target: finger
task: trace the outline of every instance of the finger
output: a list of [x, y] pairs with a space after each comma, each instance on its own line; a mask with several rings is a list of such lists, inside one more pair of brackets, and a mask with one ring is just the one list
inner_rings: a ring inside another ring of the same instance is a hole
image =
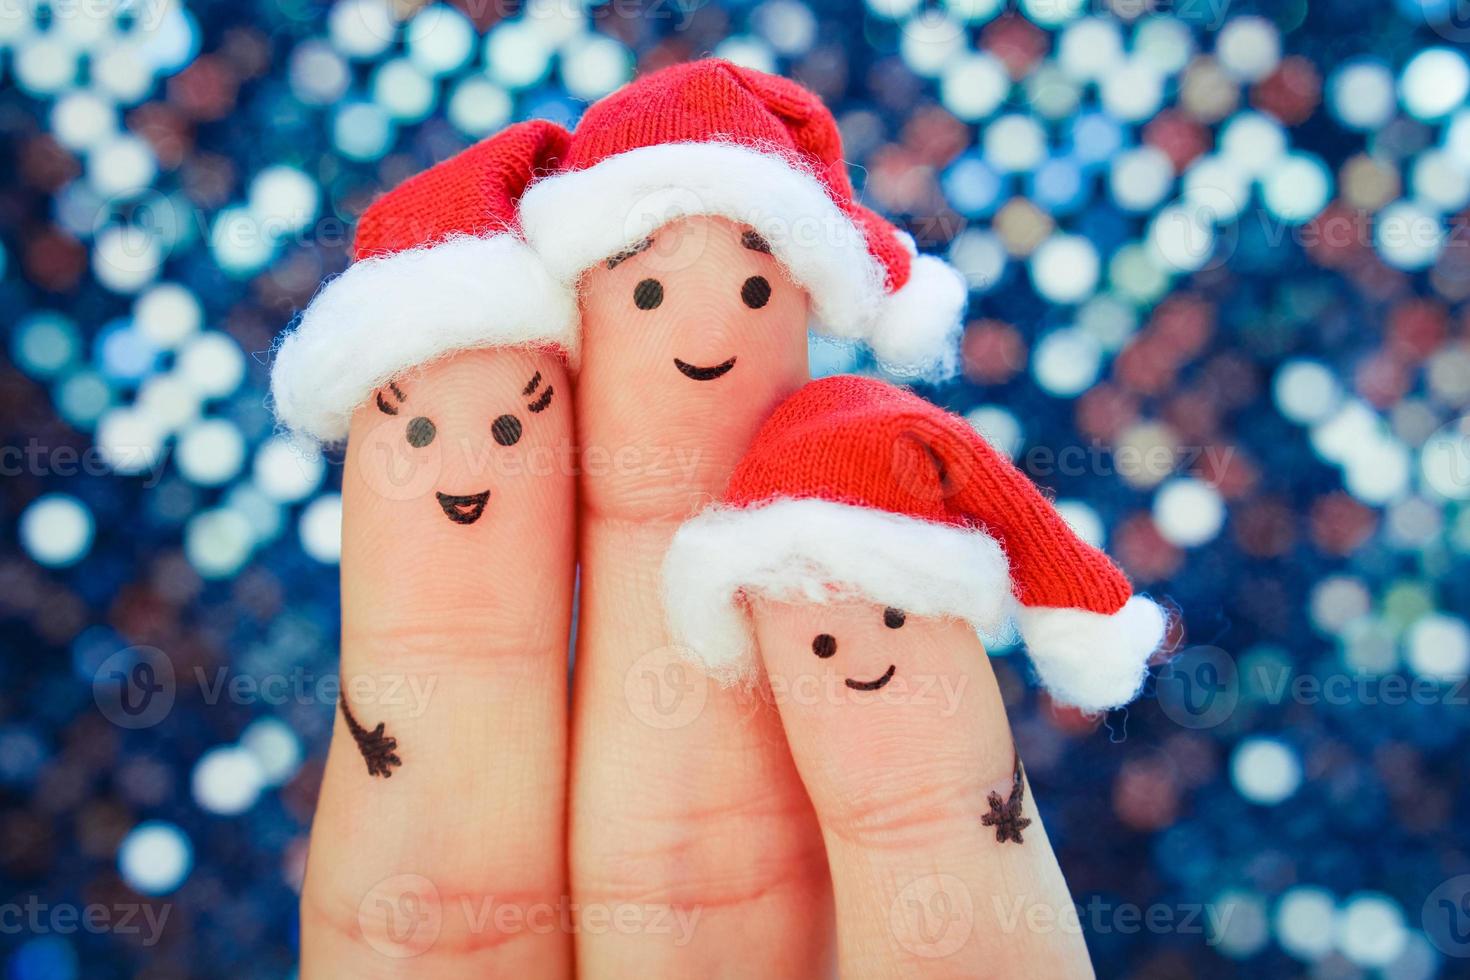
[[[797, 766], [818, 814], [834, 882], [840, 975], [860, 977], [961, 976], [1087, 977], [1091, 972], [1080, 930], [1066, 925], [1072, 902], [1019, 766], [1000, 694], [984, 651], [971, 626], [958, 620], [924, 619], [870, 604], [793, 604], [753, 597], [751, 607], [756, 637]], [[1039, 909], [1052, 928], [1036, 928]]]
[[[582, 282], [583, 352], [578, 381], [578, 425], [582, 459], [580, 532], [582, 581], [574, 704], [570, 854], [574, 896], [583, 909], [625, 914], [645, 927], [629, 930], [578, 928], [578, 969], [584, 976], [819, 976], [830, 953], [829, 886], [819, 834], [771, 707], [757, 696], [712, 685], [669, 646], [659, 572], [669, 540], [680, 522], [720, 491], [766, 415], [805, 381], [807, 300], [769, 253], [752, 248], [740, 227], [719, 218], [693, 218], [662, 227], [647, 248], [590, 270]], [[674, 926], [658, 930], [649, 923], [666, 908]]]
[[343, 477], [342, 692], [314, 825], [303, 899], [302, 973], [304, 977], [515, 975], [556, 977], [570, 973], [570, 937], [562, 926], [566, 676], [573, 569], [575, 488], [571, 467], [572, 408], [564, 366], [556, 356], [518, 348], [462, 352], [395, 381], [355, 412]]

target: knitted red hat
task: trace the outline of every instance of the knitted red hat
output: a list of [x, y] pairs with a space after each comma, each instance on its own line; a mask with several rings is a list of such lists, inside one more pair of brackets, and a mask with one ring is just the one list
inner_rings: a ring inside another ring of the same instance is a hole
[[318, 291], [295, 328], [279, 345], [272, 371], [272, 392], [277, 416], [286, 426], [328, 443], [346, 438], [351, 413], [377, 388], [405, 370], [462, 349], [518, 344], [551, 344], [575, 355], [578, 319], [574, 294], [554, 280], [516, 232], [518, 199], [535, 174], [556, 164], [571, 138], [565, 130], [545, 120], [519, 123], [410, 179], [378, 199], [364, 212], [356, 231], [353, 265]]
[[1040, 678], [1058, 699], [1090, 711], [1126, 703], [1137, 693], [1167, 624], [1162, 610], [1146, 598], [1133, 596], [1127, 579], [1105, 555], [1078, 538], [1036, 486], [964, 421], [909, 392], [870, 378], [839, 376], [810, 383], [780, 406], [763, 427], [733, 476], [723, 502], [690, 520], [678, 530], [664, 562], [664, 589], [674, 638], [718, 674], [737, 676], [753, 667], [751, 635], [738, 599], [742, 592], [819, 602], [858, 597], [918, 615], [961, 618], [990, 633], [1013, 611]]
[[585, 269], [640, 242], [669, 221], [693, 215], [720, 215], [756, 230], [814, 302], [818, 329], [835, 336], [866, 340], [886, 367], [911, 374], [951, 370], [968, 289], [961, 275], [937, 258], [915, 256], [912, 239], [854, 200], [835, 119], [816, 96], [793, 82], [716, 59], [672, 66], [639, 79], [591, 106], [580, 121], [560, 171], [537, 182], [525, 194], [521, 213], [526, 236], [560, 280], [572, 285]]

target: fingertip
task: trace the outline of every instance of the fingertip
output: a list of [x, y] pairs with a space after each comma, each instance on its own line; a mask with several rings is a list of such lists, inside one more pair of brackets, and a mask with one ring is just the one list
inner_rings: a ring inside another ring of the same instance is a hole
[[769, 413], [808, 379], [807, 344], [808, 297], [784, 275], [770, 254], [745, 246], [741, 227], [722, 218], [700, 217], [673, 222], [656, 232], [651, 246], [589, 269], [581, 281], [584, 346], [578, 377], [578, 428], [582, 459], [583, 515], [597, 517], [682, 519], [722, 492], [727, 480]]
[[[760, 653], [800, 765], [834, 784], [820, 789], [840, 799], [856, 787], [908, 786], [953, 781], [960, 772], [968, 782], [990, 767], [988, 745], [1010, 745], [1003, 703], [983, 649], [972, 629], [960, 621], [919, 617], [893, 607], [867, 602], [828, 604], [751, 599], [751, 614]], [[1009, 756], [999, 768], [1009, 772]]]

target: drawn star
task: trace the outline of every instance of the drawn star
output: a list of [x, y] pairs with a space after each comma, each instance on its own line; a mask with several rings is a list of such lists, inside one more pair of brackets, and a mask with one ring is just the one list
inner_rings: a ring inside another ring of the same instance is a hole
[[1011, 840], [1018, 844], [1023, 843], [1022, 831], [1032, 823], [1031, 819], [1021, 816], [1022, 796], [1013, 791], [1009, 799], [1003, 801], [998, 793], [992, 792], [987, 796], [991, 812], [982, 816], [981, 821], [983, 825], [996, 827], [996, 841], [1002, 843]]
[[369, 774], [391, 777], [393, 767], [402, 765], [400, 757], [396, 754], [397, 744], [396, 738], [384, 735], [384, 723], [380, 722], [360, 743]]
[[1008, 798], [1003, 800], [998, 792], [991, 791], [987, 797], [991, 811], [981, 817], [982, 825], [996, 827], [996, 842], [1003, 843], [1009, 840], [1019, 844], [1023, 843], [1022, 831], [1033, 821], [1021, 815], [1024, 801], [1024, 782], [1018, 755], [1013, 768], [1013, 784]]
[[352, 713], [344, 695], [338, 698], [346, 723], [365, 761], [369, 776], [392, 777], [392, 767], [403, 765], [396, 752], [398, 744], [396, 738], [385, 735], [385, 723], [380, 722], [370, 731], [359, 723]]

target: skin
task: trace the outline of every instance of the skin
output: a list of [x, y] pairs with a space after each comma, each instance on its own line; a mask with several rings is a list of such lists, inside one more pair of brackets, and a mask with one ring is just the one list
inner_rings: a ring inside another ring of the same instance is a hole
[[[756, 606], [753, 617], [770, 676], [753, 689], [725, 689], [692, 673], [670, 647], [658, 582], [661, 559], [678, 524], [716, 498], [769, 412], [808, 379], [805, 333], [810, 301], [769, 255], [742, 248], [744, 230], [720, 218], [694, 218], [664, 226], [641, 253], [589, 271], [580, 285], [585, 347], [577, 394], [578, 432], [584, 453], [636, 446], [629, 459], [653, 459], [661, 447], [698, 464], [678, 473], [584, 469], [581, 480], [580, 555], [583, 588], [574, 699], [570, 855], [573, 895], [582, 902], [659, 901], [702, 912], [692, 941], [678, 945], [655, 935], [577, 935], [578, 970], [583, 976], [821, 976], [840, 966], [841, 976], [1088, 976], [1091, 970], [1080, 935], [999, 926], [993, 897], [1005, 896], [1065, 915], [1071, 900], [1028, 793], [1024, 845], [996, 843], [994, 829], [981, 824], [991, 790], [1010, 795], [1014, 754], [999, 690], [974, 632], [959, 624], [913, 623], [899, 653], [888, 656], [875, 639], [891, 640], [881, 609], [864, 608], [829, 621], [833, 608]], [[892, 710], [859, 702], [903, 689], [910, 667], [966, 685], [953, 718], [916, 703]], [[932, 873], [948, 874], [971, 899], [972, 928], [956, 950], [926, 941], [950, 897], [924, 884]], [[799, 670], [841, 670], [847, 711], [781, 702]], [[767, 305], [752, 311], [742, 302], [742, 283], [758, 273], [773, 286]], [[733, 356], [735, 367], [715, 381], [691, 381], [672, 361], [719, 366]], [[823, 661], [811, 649], [821, 632], [843, 636], [847, 650]], [[663, 300], [650, 311], [638, 306], [639, 283], [658, 279]], [[877, 692], [854, 691], [845, 680], [872, 686], [889, 676]], [[933, 920], [905, 918], [917, 903]], [[901, 880], [918, 890], [890, 895]]]
[[[577, 423], [583, 458], [582, 515], [655, 524], [682, 520], [720, 491], [764, 420], [777, 405], [809, 380], [806, 339], [809, 299], [771, 255], [744, 246], [744, 229], [722, 218], [696, 217], [667, 224], [653, 235], [649, 246], [608, 268], [605, 262], [585, 272], [579, 292], [583, 327], [583, 352], [578, 380]], [[746, 283], [756, 277], [770, 290], [762, 306], [753, 309], [745, 300]], [[675, 362], [704, 370], [721, 369], [733, 358], [735, 363], [711, 380], [692, 380]], [[638, 305], [641, 283], [657, 283], [657, 305], [645, 310]]]
[[[509, 975], [609, 977], [790, 977], [977, 976], [1090, 976], [1080, 935], [1015, 925], [1014, 902], [1063, 915], [1071, 903], [1028, 791], [1024, 844], [1000, 843], [983, 823], [989, 793], [1010, 794], [1014, 753], [997, 685], [974, 633], [961, 624], [908, 620], [895, 631], [881, 607], [751, 604], [765, 674], [755, 687], [726, 689], [698, 674], [669, 643], [659, 581], [663, 557], [676, 527], [720, 494], [765, 417], [805, 382], [808, 299], [769, 254], [747, 247], [743, 229], [719, 218], [693, 218], [665, 225], [645, 250], [587, 272], [581, 285], [584, 344], [575, 395], [557, 358], [520, 349], [463, 353], [411, 373], [364, 404], [354, 416], [344, 476], [342, 677], [361, 730], [394, 738], [402, 764], [372, 776], [340, 710], [322, 785], [302, 903], [303, 977]], [[575, 560], [580, 562], [581, 595], [568, 755], [565, 669]], [[512, 413], [522, 425], [515, 446], [496, 444], [497, 419]], [[541, 413], [527, 408], [549, 385], [557, 392]], [[830, 657], [813, 653], [819, 634], [833, 638]], [[397, 678], [398, 703], [384, 696]]]
[[[343, 479], [342, 682], [354, 716], [368, 730], [382, 723], [402, 762], [388, 777], [371, 775], [339, 709], [315, 818], [302, 901], [302, 977], [515, 975], [570, 976], [570, 939], [563, 928], [539, 929], [566, 895], [563, 842], [567, 652], [573, 579], [575, 485], [571, 461], [572, 403], [565, 368], [553, 354], [505, 349], [462, 352], [404, 376], [377, 394], [397, 415], [386, 414], [372, 398], [353, 416]], [[477, 520], [451, 519], [438, 495], [468, 497], [490, 491]], [[494, 440], [495, 420], [507, 414], [521, 422], [520, 438], [508, 447]], [[555, 392], [540, 413], [527, 409], [549, 386]], [[410, 430], [422, 441], [426, 428], [432, 422], [434, 438], [418, 448], [409, 444]], [[542, 379], [534, 395], [521, 394], [538, 371]]]
[[[660, 593], [660, 566], [670, 538], [682, 520], [719, 495], [766, 415], [807, 380], [806, 333], [809, 300], [770, 255], [744, 247], [741, 227], [719, 218], [695, 218], [668, 224], [655, 233], [651, 247], [614, 265], [589, 269], [581, 284], [584, 347], [577, 391], [578, 433], [583, 452], [579, 537], [582, 581], [574, 702], [569, 854], [574, 899], [596, 905], [665, 904], [700, 915], [692, 939], [682, 944], [663, 934], [578, 933], [578, 971], [584, 977], [695, 976], [812, 977], [829, 966], [830, 890], [820, 836], [770, 703], [748, 692], [725, 690], [688, 668], [670, 644]], [[733, 356], [736, 365], [717, 380], [692, 380], [673, 363], [718, 366]], [[765, 277], [772, 290], [766, 305], [754, 310], [741, 297], [751, 276]], [[658, 280], [663, 300], [651, 310], [636, 305], [638, 283]], [[597, 468], [594, 459], [621, 450], [633, 465]]]
[[1032, 822], [1022, 830], [1023, 843], [998, 842], [995, 829], [981, 824], [992, 792], [1005, 800], [1013, 790], [1014, 747], [999, 690], [984, 650], [968, 623], [887, 614], [883, 607], [865, 603], [822, 605], [751, 600], [752, 624], [789, 745], [821, 826], [836, 896], [839, 975], [846, 977], [1087, 977], [1092, 971], [1080, 931], [1064, 925], [1073, 903], [1027, 789], [1021, 812]]

